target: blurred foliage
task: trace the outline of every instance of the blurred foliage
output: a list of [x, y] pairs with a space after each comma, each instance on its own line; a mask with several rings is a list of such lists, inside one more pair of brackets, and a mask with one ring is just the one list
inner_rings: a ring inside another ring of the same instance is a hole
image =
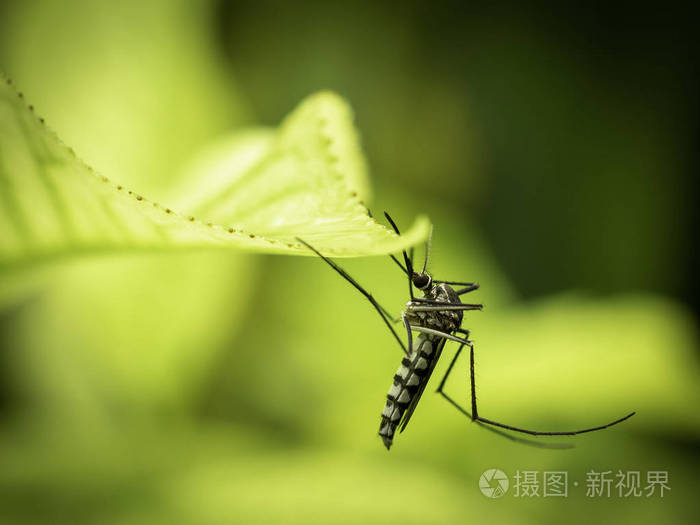
[[[539, 449], [512, 443], [472, 425], [439, 397], [425, 395], [410, 426], [387, 454], [376, 436], [382, 400], [401, 354], [367, 302], [319, 260], [206, 252], [96, 258], [14, 278], [33, 295], [4, 302], [0, 322], [0, 521], [11, 523], [388, 523], [460, 523], [478, 518], [508, 523], [615, 522], [690, 522], [697, 513], [698, 374], [696, 325], [684, 304], [652, 291], [673, 291], [683, 274], [682, 231], [688, 199], [680, 177], [681, 117], [673, 107], [645, 103], [671, 92], [660, 77], [637, 97], [624, 95], [581, 50], [561, 44], [566, 28], [544, 28], [518, 11], [474, 9], [466, 13], [413, 4], [403, 9], [373, 2], [344, 8], [326, 3], [192, 3], [182, 0], [147, 3], [9, 2], [0, 10], [0, 63], [64, 140], [110, 177], [162, 201], [188, 175], [185, 161], [232, 129], [251, 123], [274, 124], [300, 99], [319, 88], [332, 88], [353, 102], [377, 184], [375, 203], [405, 226], [418, 211], [430, 214], [436, 224], [431, 269], [438, 278], [478, 280], [483, 288], [473, 296], [487, 308], [464, 319], [475, 340], [480, 413], [497, 420], [534, 428], [564, 429], [599, 424], [637, 409], [638, 415], [617, 428], [576, 438], [574, 450]], [[581, 486], [565, 498], [488, 500], [477, 490], [478, 477], [485, 470], [564, 470], [582, 485], [589, 470], [667, 470], [672, 490], [663, 498], [586, 498]], [[406, 281], [388, 258], [343, 261], [343, 266], [396, 314], [406, 299]], [[467, 400], [466, 359], [447, 385], [457, 399]], [[625, 60], [635, 77], [646, 64]]]
[[284, 121], [277, 130], [257, 129], [238, 132], [197, 161], [182, 189], [171, 191], [181, 196], [169, 202], [173, 210], [109, 180], [81, 162], [73, 150], [65, 146], [33, 112], [33, 105], [25, 106], [22, 93], [14, 91], [10, 80], [0, 79], [0, 147], [4, 152], [2, 170], [3, 190], [0, 220], [0, 272], [4, 274], [42, 262], [86, 254], [195, 248], [230, 247], [251, 251], [309, 255], [313, 253], [296, 239], [300, 237], [326, 255], [345, 256], [388, 254], [427, 240], [430, 225], [426, 217], [400, 237], [369, 216], [363, 202], [370, 197], [365, 162], [357, 140], [350, 109], [344, 101], [332, 93], [318, 93], [306, 99]]
[[[699, 284], [685, 253], [694, 235], [691, 222], [695, 213], [692, 120], [697, 114], [697, 46], [691, 44], [694, 27], [683, 11], [670, 5], [662, 12], [646, 11], [624, 2], [602, 8], [555, 3], [539, 9], [529, 3], [503, 1], [494, 3], [446, 2], [360, 2], [350, 7], [342, 3], [311, 0], [301, 6], [272, 1], [222, 2], [221, 30], [239, 80], [256, 112], [267, 122], [275, 122], [293, 102], [314, 86], [331, 88], [354, 102], [382, 199], [398, 185], [421, 195], [430, 195], [436, 207], [449, 204], [457, 214], [453, 220], [478, 222], [491, 241], [492, 249], [524, 294], [535, 296], [578, 286], [603, 292], [643, 289], [689, 294], [689, 281]], [[546, 273], [547, 280], [531, 278]]]

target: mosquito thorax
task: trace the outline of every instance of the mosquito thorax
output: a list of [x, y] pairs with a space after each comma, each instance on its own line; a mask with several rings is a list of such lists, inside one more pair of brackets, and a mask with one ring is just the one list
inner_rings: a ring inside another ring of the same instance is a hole
[[432, 284], [432, 279], [429, 274], [421, 272], [420, 274], [413, 273], [412, 279], [413, 285], [417, 288], [421, 290], [425, 290], [429, 289]]

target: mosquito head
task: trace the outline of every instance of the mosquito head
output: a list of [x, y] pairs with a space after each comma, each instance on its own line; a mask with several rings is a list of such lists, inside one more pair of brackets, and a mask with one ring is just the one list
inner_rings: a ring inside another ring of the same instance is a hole
[[428, 273], [424, 272], [419, 273], [413, 273], [411, 278], [413, 285], [417, 288], [421, 290], [425, 290], [429, 288], [432, 283], [432, 279]]

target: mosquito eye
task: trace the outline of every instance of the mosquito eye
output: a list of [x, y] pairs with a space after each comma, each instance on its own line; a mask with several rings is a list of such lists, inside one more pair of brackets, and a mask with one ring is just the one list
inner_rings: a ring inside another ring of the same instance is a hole
[[414, 276], [413, 281], [414, 285], [419, 288], [423, 288], [428, 285], [429, 281], [429, 279], [427, 275], [423, 274], [419, 274]]

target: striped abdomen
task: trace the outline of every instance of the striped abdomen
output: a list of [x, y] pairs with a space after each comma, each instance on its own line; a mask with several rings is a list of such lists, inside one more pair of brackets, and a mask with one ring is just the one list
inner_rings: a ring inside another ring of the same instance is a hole
[[[379, 433], [387, 449], [391, 447], [395, 431], [408, 407], [420, 396], [428, 381], [440, 352], [435, 350], [444, 340], [437, 340], [430, 336], [421, 333], [413, 342], [413, 351], [411, 355], [403, 358], [387, 395], [387, 400], [381, 418]], [[407, 418], [411, 415], [410, 411]]]

